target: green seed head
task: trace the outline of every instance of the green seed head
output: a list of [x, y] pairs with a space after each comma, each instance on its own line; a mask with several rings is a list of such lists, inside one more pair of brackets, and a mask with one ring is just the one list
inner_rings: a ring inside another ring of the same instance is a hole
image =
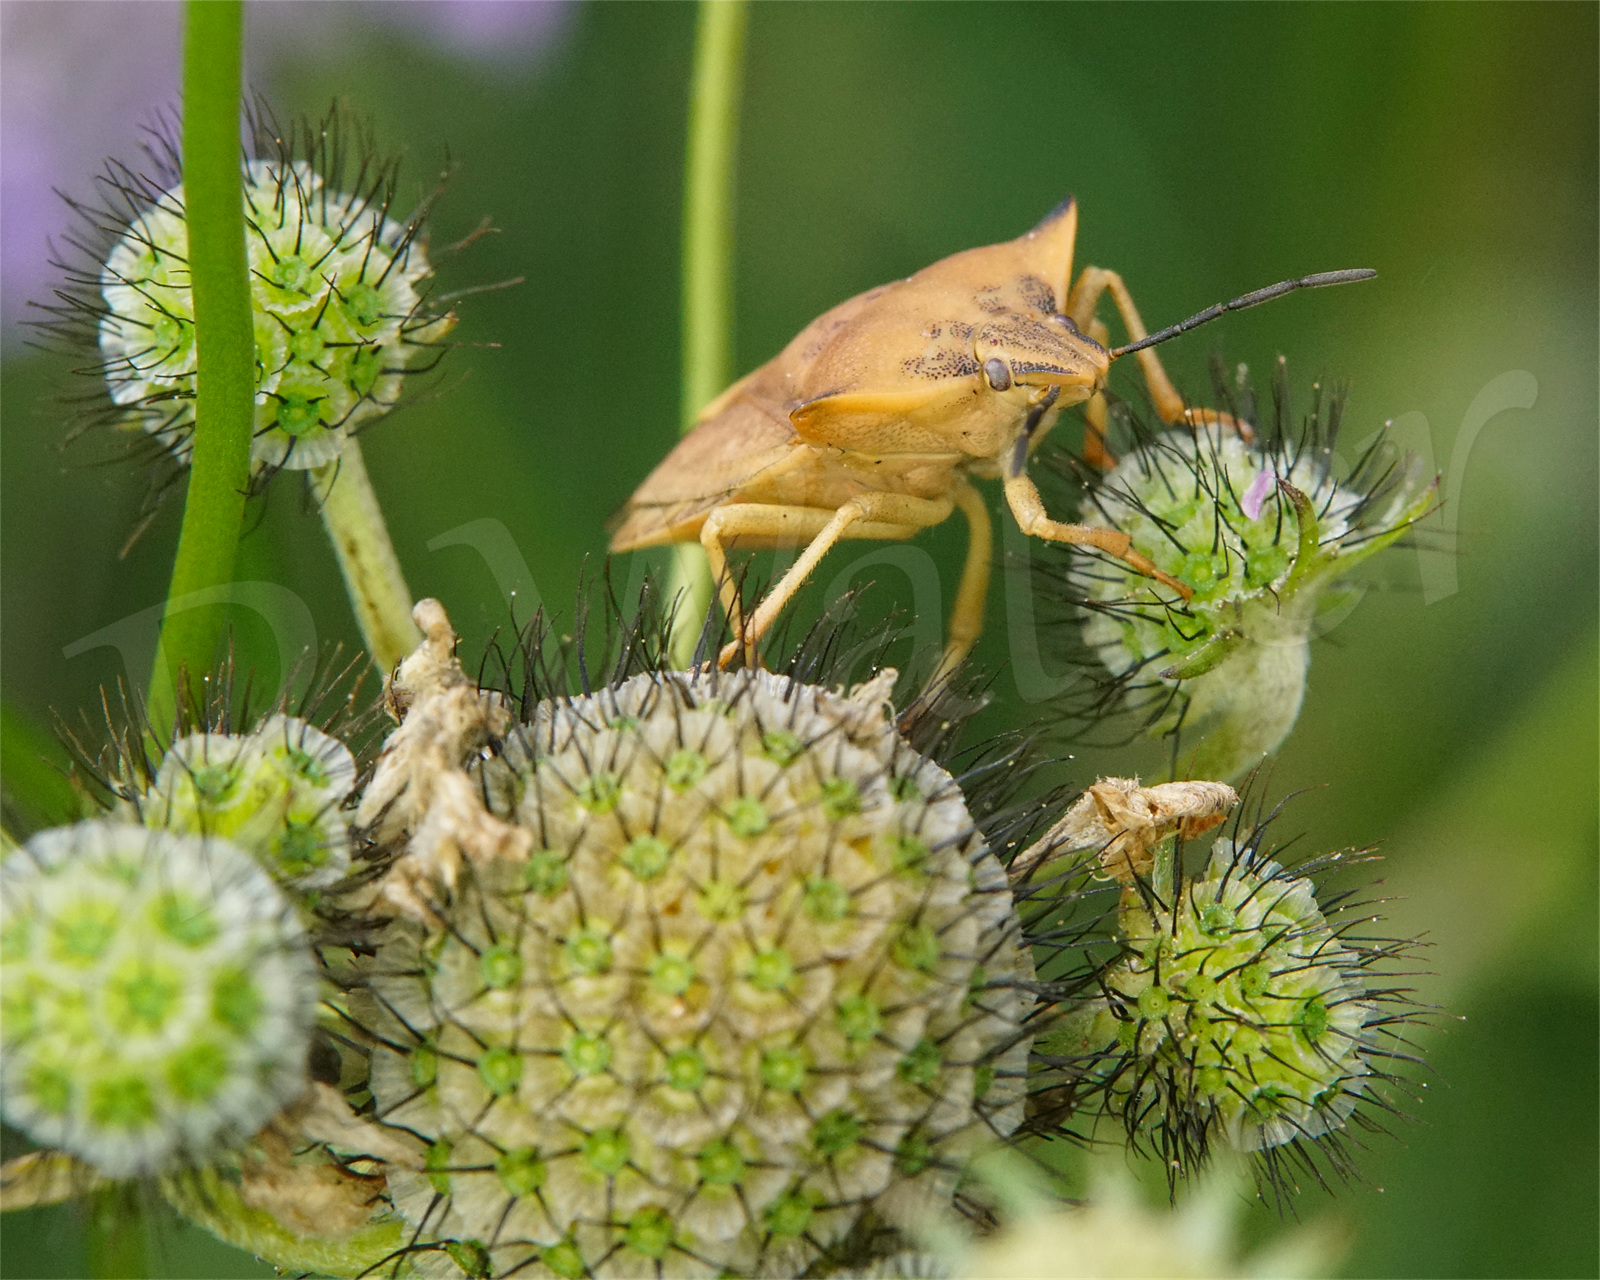
[[706, 1182], [715, 1185], [732, 1185], [738, 1183], [745, 1171], [745, 1161], [737, 1146], [725, 1139], [703, 1150], [696, 1159], [701, 1178]]
[[546, 1166], [534, 1149], [525, 1147], [509, 1149], [496, 1160], [496, 1173], [504, 1190], [513, 1197], [530, 1195], [543, 1185], [546, 1177]]
[[478, 1073], [490, 1093], [497, 1096], [507, 1094], [516, 1088], [522, 1074], [523, 1060], [519, 1053], [504, 1047], [496, 1047], [483, 1054], [477, 1062]]
[[580, 972], [594, 974], [604, 973], [610, 969], [612, 962], [612, 950], [610, 941], [607, 935], [596, 930], [588, 929], [574, 934], [568, 941], [565, 948], [566, 956], [572, 968]]
[[862, 1126], [859, 1118], [847, 1110], [840, 1109], [825, 1114], [813, 1127], [811, 1137], [813, 1147], [824, 1157], [837, 1156], [861, 1139]]
[[249, 855], [227, 841], [106, 822], [89, 822], [43, 832], [0, 864], [0, 992], [4, 998], [4, 1116], [43, 1145], [64, 1148], [114, 1178], [150, 1173], [208, 1157], [222, 1146], [245, 1139], [306, 1086], [305, 1066], [317, 989], [311, 957], [295, 909]]
[[799, 1236], [806, 1231], [813, 1214], [813, 1208], [809, 1198], [799, 1191], [792, 1191], [785, 1194], [772, 1202], [765, 1211], [765, 1225], [773, 1235], [781, 1237]]
[[567, 1280], [579, 1280], [589, 1273], [581, 1251], [570, 1241], [563, 1241], [553, 1245], [544, 1247], [539, 1252], [540, 1262], [554, 1274]]
[[1326, 467], [1321, 423], [1338, 418], [1319, 392], [1310, 420], [1313, 439], [1299, 422], [1249, 443], [1230, 427], [1162, 431], [1125, 455], [1082, 506], [1081, 518], [1091, 527], [1129, 536], [1132, 548], [1191, 591], [1188, 599], [1121, 560], [1088, 548], [1072, 551], [1067, 577], [1074, 595], [1084, 602], [1082, 638], [1104, 673], [1103, 683], [1157, 735], [1183, 734], [1185, 777], [1226, 779], [1241, 774], [1282, 741], [1297, 718], [1307, 675], [1308, 647], [1322, 593], [1340, 574], [1401, 535], [1433, 499], [1417, 461], [1362, 467], [1344, 483], [1336, 482]]
[[532, 892], [544, 897], [553, 897], [567, 887], [568, 873], [565, 857], [553, 850], [543, 849], [532, 853], [524, 869], [524, 884]]
[[705, 776], [709, 767], [707, 760], [700, 752], [685, 747], [675, 751], [668, 759], [664, 773], [664, 781], [671, 790], [678, 792], [686, 791], [698, 784]]
[[513, 946], [502, 944], [486, 950], [480, 960], [480, 970], [485, 985], [496, 990], [507, 990], [517, 985], [522, 976], [522, 960], [520, 954]]
[[654, 1207], [648, 1207], [637, 1212], [629, 1222], [624, 1235], [624, 1242], [631, 1249], [649, 1258], [660, 1259], [666, 1254], [672, 1242], [674, 1233], [671, 1218], [664, 1210]]
[[1176, 910], [1137, 908], [1123, 910], [1124, 956], [1104, 973], [1104, 989], [1122, 1010], [1121, 1021], [1095, 1019], [1124, 1049], [1091, 1067], [1110, 1101], [1137, 1127], [1181, 1115], [1191, 1150], [1193, 1134], [1207, 1135], [1246, 1152], [1314, 1138], [1342, 1125], [1355, 1106], [1371, 1068], [1367, 1059], [1378, 1009], [1365, 990], [1358, 955], [1346, 948], [1323, 917], [1309, 882], [1218, 838], [1206, 874], [1185, 882]]
[[778, 992], [791, 985], [795, 978], [795, 969], [792, 959], [784, 950], [776, 948], [758, 953], [751, 958], [747, 979], [757, 990], [765, 992]]
[[726, 880], [712, 880], [705, 885], [698, 896], [698, 907], [701, 914], [711, 921], [725, 922], [741, 918], [747, 906], [747, 895], [742, 885]]
[[769, 1088], [783, 1092], [798, 1093], [804, 1085], [807, 1073], [807, 1064], [803, 1051], [793, 1048], [778, 1048], [764, 1054], [761, 1063], [761, 1077], [764, 1084]]
[[811, 920], [819, 924], [832, 924], [844, 919], [850, 910], [849, 892], [842, 883], [828, 876], [813, 876], [806, 882], [803, 906], [806, 914]]
[[804, 752], [804, 745], [796, 734], [786, 729], [773, 729], [762, 734], [762, 752], [769, 759], [782, 766], [787, 766], [799, 758]]
[[731, 801], [724, 812], [729, 828], [734, 834], [744, 838], [754, 838], [767, 830], [769, 819], [765, 805], [757, 798], [750, 796], [740, 796]]
[[699, 1089], [707, 1077], [707, 1065], [703, 1055], [695, 1049], [689, 1048], [675, 1051], [666, 1058], [664, 1073], [667, 1083], [674, 1089], [689, 1092]]
[[615, 1129], [606, 1129], [590, 1134], [583, 1145], [583, 1158], [591, 1169], [603, 1175], [614, 1175], [620, 1172], [629, 1160], [630, 1144], [627, 1134]]
[[665, 871], [671, 859], [671, 848], [665, 841], [648, 834], [642, 834], [633, 838], [624, 849], [622, 856], [623, 863], [634, 876], [641, 880], [653, 880]]
[[611, 1061], [611, 1047], [603, 1036], [580, 1033], [573, 1033], [562, 1052], [563, 1059], [574, 1074], [581, 1077], [596, 1075], [604, 1071]]
[[667, 995], [678, 996], [688, 991], [694, 980], [695, 974], [694, 964], [688, 957], [662, 953], [651, 960], [649, 970], [651, 982], [655, 989]]
[[196, 734], [174, 742], [139, 807], [147, 826], [188, 834], [222, 836], [251, 853], [278, 879], [299, 889], [324, 888], [342, 879], [349, 870], [349, 834], [339, 808], [355, 783], [355, 761], [343, 744], [300, 719], [274, 714], [248, 735]]
[[839, 1027], [849, 1041], [868, 1041], [877, 1034], [882, 1026], [882, 1017], [877, 1004], [870, 996], [858, 994], [850, 996], [839, 1002], [836, 1009], [836, 1018]]
[[931, 1040], [923, 1038], [897, 1066], [898, 1074], [908, 1083], [926, 1088], [936, 1084], [943, 1066], [942, 1057], [939, 1047]]
[[621, 798], [621, 783], [613, 773], [601, 772], [585, 778], [579, 786], [577, 796], [580, 807], [592, 814], [605, 814], [613, 811]]
[[829, 778], [822, 783], [822, 806], [824, 814], [831, 820], [838, 821], [861, 811], [861, 798], [855, 783], [848, 778]]

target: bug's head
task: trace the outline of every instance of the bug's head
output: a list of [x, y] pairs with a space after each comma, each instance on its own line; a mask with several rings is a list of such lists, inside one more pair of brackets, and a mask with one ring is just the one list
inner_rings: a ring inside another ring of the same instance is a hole
[[1041, 392], [1055, 391], [1054, 402], [1064, 407], [1083, 402], [1104, 384], [1111, 357], [1104, 347], [1084, 334], [1063, 314], [999, 313], [974, 332], [974, 354], [987, 385], [995, 392], [1028, 404], [1037, 400]]

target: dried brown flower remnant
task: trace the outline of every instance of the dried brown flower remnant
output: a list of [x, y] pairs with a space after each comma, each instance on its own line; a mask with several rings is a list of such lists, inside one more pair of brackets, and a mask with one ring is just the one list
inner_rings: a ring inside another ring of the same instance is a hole
[[1180, 781], [1145, 787], [1135, 778], [1104, 778], [1092, 785], [1057, 823], [1012, 866], [1013, 881], [1038, 869], [1051, 859], [1077, 850], [1098, 849], [1101, 878], [1113, 878], [1126, 885], [1151, 873], [1156, 846], [1174, 834], [1191, 840], [1218, 825], [1239, 799], [1235, 790], [1223, 782]]
[[483, 692], [463, 672], [454, 654], [456, 636], [440, 602], [427, 598], [416, 605], [412, 616], [425, 635], [424, 643], [402, 662], [386, 688], [385, 704], [401, 726], [390, 736], [357, 813], [357, 821], [369, 827], [379, 842], [397, 845], [401, 851], [379, 888], [373, 909], [404, 914], [427, 922], [433, 919], [431, 886], [454, 887], [463, 860], [478, 862], [493, 858], [526, 859], [532, 846], [532, 833], [490, 815], [466, 766], [509, 729], [510, 716], [495, 694]]

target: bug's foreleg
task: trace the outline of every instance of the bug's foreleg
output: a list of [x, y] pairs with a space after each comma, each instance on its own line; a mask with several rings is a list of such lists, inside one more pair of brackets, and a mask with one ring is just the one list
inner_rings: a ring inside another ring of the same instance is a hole
[[1053, 542], [1094, 547], [1122, 560], [1141, 573], [1152, 578], [1188, 600], [1192, 595], [1192, 589], [1159, 569], [1148, 557], [1133, 549], [1131, 537], [1124, 532], [1056, 521], [1048, 517], [1036, 486], [1025, 473], [1005, 478], [1004, 487], [1006, 499], [1023, 533]]
[[935, 684], [944, 679], [967, 655], [982, 632], [992, 558], [992, 526], [986, 505], [977, 490], [969, 484], [964, 484], [953, 494], [953, 501], [967, 519], [969, 534], [968, 550], [956, 597], [949, 619], [946, 646], [930, 683]]
[[[1131, 341], [1138, 341], [1149, 335], [1125, 284], [1118, 273], [1090, 265], [1084, 269], [1069, 296], [1066, 313], [1081, 331], [1089, 334], [1100, 298], [1106, 291], [1110, 293]], [[1220, 411], [1188, 408], [1172, 383], [1154, 349], [1146, 348], [1137, 353], [1152, 401], [1162, 421], [1169, 424], [1181, 422], [1200, 425], [1223, 425], [1235, 431], [1246, 441], [1253, 439], [1254, 433], [1249, 424]]]

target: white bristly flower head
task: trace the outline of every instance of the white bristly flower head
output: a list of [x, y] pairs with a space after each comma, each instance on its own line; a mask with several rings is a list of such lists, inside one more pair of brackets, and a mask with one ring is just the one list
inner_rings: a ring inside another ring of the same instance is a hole
[[[279, 469], [309, 469], [335, 461], [346, 438], [400, 402], [405, 382], [436, 363], [456, 318], [428, 298], [433, 272], [423, 226], [435, 191], [404, 216], [397, 212], [398, 161], [378, 156], [367, 128], [338, 106], [319, 120], [300, 120], [281, 130], [264, 105], [250, 111], [248, 155], [241, 163], [255, 370], [252, 478], [257, 485]], [[188, 263], [188, 224], [177, 118], [161, 118], [149, 131], [138, 168], [111, 161], [97, 180], [98, 201], [69, 203], [81, 221], [54, 264], [64, 279], [34, 327], [75, 356], [91, 350], [110, 400], [85, 398], [85, 427], [101, 421], [121, 434], [132, 452], [156, 459], [155, 496], [189, 463], [194, 427], [196, 360], [194, 310]]]
[[247, 1138], [305, 1088], [311, 1024], [318, 996], [314, 963], [295, 909], [270, 877], [230, 842], [101, 821], [45, 831], [0, 864], [0, 1034], [3, 1043], [4, 1118], [39, 1142], [74, 1154], [110, 1177], [126, 1177], [201, 1161], [224, 1146]]
[[[869, 1212], [892, 1224], [950, 1204], [956, 1179], [973, 1149], [1011, 1134], [1021, 1121], [1032, 971], [1004, 872], [974, 824], [956, 781], [900, 738], [887, 699], [892, 671], [847, 696], [762, 671], [724, 675], [649, 672], [585, 697], [547, 699], [470, 764], [471, 788], [443, 787], [410, 728], [446, 725], [469, 697], [493, 720], [497, 704], [467, 685], [403, 694], [409, 708], [368, 792], [393, 817], [397, 772], [429, 768], [433, 780], [405, 783], [403, 803], [425, 804], [395, 875], [414, 860], [454, 877], [389, 928], [351, 1008], [378, 1038], [370, 1080], [378, 1117], [431, 1143], [425, 1169], [389, 1177], [397, 1208], [463, 1271], [534, 1276], [795, 1274], [840, 1241]], [[472, 794], [490, 809], [475, 816], [463, 805]]]
[[[1041, 1049], [1078, 1082], [1076, 1088], [1086, 1117], [1099, 1108], [1119, 1116], [1135, 1143], [1149, 1142], [1176, 1173], [1203, 1162], [1214, 1147], [1257, 1155], [1267, 1181], [1282, 1182], [1281, 1148], [1305, 1165], [1319, 1151], [1339, 1174], [1347, 1171], [1339, 1134], [1366, 1103], [1385, 1111], [1391, 1106], [1372, 1086], [1390, 1081], [1399, 1026], [1416, 1014], [1382, 968], [1406, 948], [1369, 937], [1348, 914], [1361, 906], [1340, 894], [1339, 916], [1326, 915], [1305, 869], [1287, 870], [1260, 852], [1261, 828], [1242, 841], [1218, 837], [1203, 875], [1164, 885], [1173, 854], [1158, 855], [1154, 880], [1124, 874], [1118, 925], [1119, 955], [1095, 976], [1096, 995], [1084, 1001], [1042, 1038]], [[1345, 860], [1334, 854], [1310, 865], [1327, 869]]]
[[[392, 220], [372, 196], [331, 190], [308, 162], [268, 159], [250, 162], [245, 173], [246, 228], [256, 350], [256, 426], [251, 454], [256, 468], [310, 468], [335, 459], [344, 435], [397, 402], [404, 369], [450, 328], [450, 318], [426, 315], [418, 288], [432, 271], [412, 226]], [[147, 210], [135, 216], [103, 265], [101, 289], [104, 309], [98, 342], [112, 399], [138, 425], [186, 457], [193, 430], [195, 350], [183, 187], [179, 184], [161, 191]]]

